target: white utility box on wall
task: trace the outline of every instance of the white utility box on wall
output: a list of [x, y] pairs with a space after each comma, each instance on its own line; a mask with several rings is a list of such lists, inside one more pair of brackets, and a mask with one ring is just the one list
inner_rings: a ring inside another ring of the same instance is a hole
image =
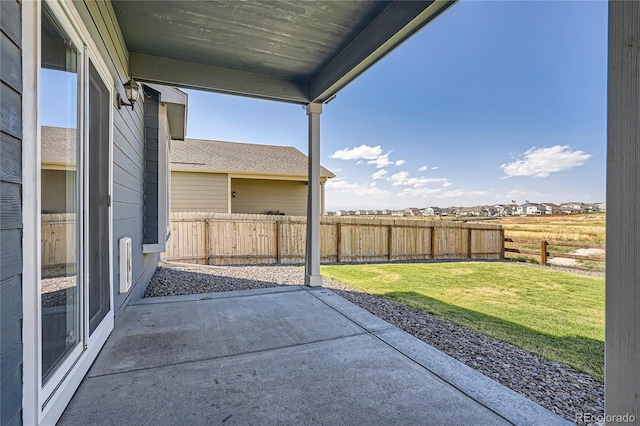
[[132, 282], [132, 245], [130, 237], [124, 237], [119, 240], [119, 293], [126, 293], [131, 288]]

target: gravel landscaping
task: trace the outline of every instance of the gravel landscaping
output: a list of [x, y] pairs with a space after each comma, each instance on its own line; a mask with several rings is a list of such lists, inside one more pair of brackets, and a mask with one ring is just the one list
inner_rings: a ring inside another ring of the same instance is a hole
[[[603, 383], [566, 365], [547, 360], [535, 354], [483, 335], [422, 311], [416, 310], [386, 299], [354, 291], [345, 285], [325, 278], [324, 286], [360, 307], [446, 353], [456, 359], [477, 370], [572, 422], [579, 424], [586, 424], [575, 419], [577, 414], [588, 413], [594, 417], [604, 415], [604, 387]], [[287, 285], [299, 285], [304, 282], [304, 273], [302, 268], [294, 266], [249, 266], [215, 267], [164, 265], [157, 270], [146, 291], [145, 297], [176, 295], [276, 287]]]

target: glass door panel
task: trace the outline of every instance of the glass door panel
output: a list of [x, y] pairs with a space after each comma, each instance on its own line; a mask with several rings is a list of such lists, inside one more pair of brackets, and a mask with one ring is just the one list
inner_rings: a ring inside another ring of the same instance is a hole
[[81, 299], [79, 274], [80, 258], [78, 242], [81, 235], [79, 231], [80, 194], [79, 161], [80, 157], [78, 124], [79, 120], [79, 57], [78, 52], [44, 7], [42, 16], [41, 83], [41, 282], [42, 384], [46, 382], [81, 340]]
[[92, 335], [95, 330], [110, 310], [109, 219], [109, 171], [110, 167], [109, 154], [109, 134], [110, 92], [90, 59], [89, 64], [88, 94], [89, 98], [88, 123], [88, 130], [89, 216], [88, 236], [89, 240], [88, 266], [89, 276], [88, 285], [89, 307], [89, 335]]

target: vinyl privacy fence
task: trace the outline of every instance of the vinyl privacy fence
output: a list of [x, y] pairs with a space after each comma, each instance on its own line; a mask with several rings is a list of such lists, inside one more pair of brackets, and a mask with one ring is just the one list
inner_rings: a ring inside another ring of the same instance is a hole
[[[504, 259], [504, 232], [500, 225], [405, 219], [323, 217], [321, 221], [321, 262], [347, 262], [390, 261], [436, 259]], [[210, 213], [172, 213], [172, 235], [164, 259], [170, 261], [216, 265], [243, 264], [287, 264], [304, 262], [306, 231], [306, 217]]]

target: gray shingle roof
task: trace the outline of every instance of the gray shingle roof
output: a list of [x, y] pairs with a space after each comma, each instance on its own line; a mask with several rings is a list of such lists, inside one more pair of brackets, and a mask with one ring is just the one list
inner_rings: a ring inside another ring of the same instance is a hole
[[[237, 173], [267, 175], [282, 175], [307, 177], [308, 169], [307, 156], [294, 147], [266, 145], [194, 139], [186, 139], [182, 141], [172, 141], [171, 150], [171, 166], [173, 170], [195, 170], [225, 173]], [[329, 178], [335, 177], [334, 173], [321, 166], [321, 176]]]

